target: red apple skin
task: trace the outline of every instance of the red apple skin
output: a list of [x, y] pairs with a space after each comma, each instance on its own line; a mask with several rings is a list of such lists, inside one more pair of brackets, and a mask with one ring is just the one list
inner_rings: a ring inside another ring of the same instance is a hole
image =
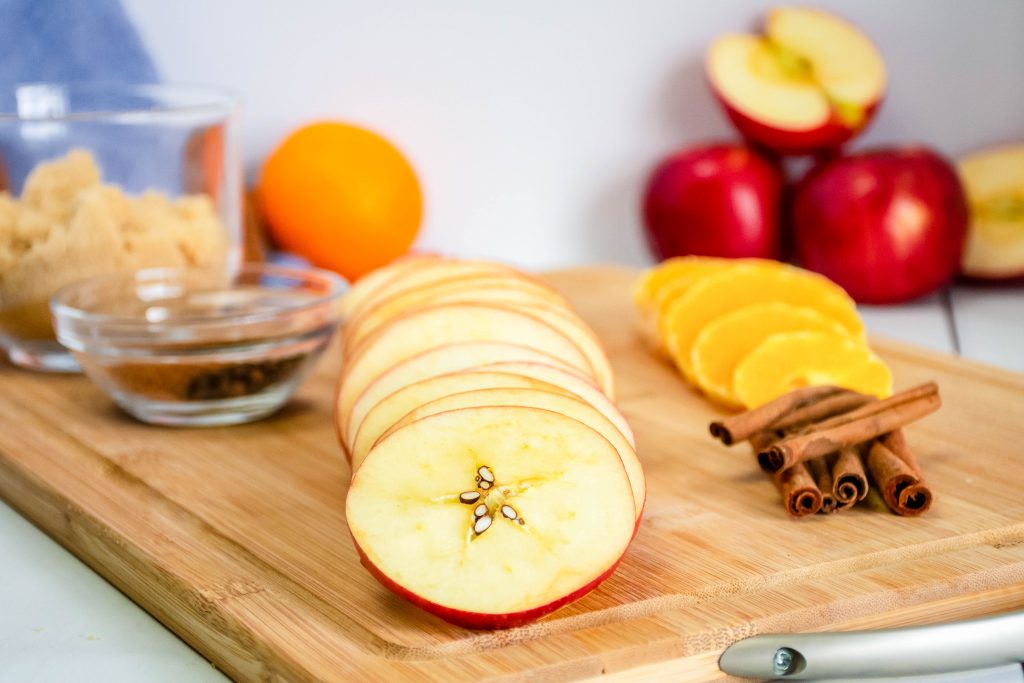
[[656, 257], [662, 260], [673, 256], [694, 255], [733, 258], [751, 257], [777, 259], [781, 257], [779, 213], [784, 177], [781, 168], [745, 145], [720, 143], [695, 147], [679, 151], [665, 159], [656, 167], [649, 179], [643, 201], [643, 216], [648, 242]]
[[865, 129], [872, 120], [882, 101], [881, 99], [865, 108], [864, 116], [853, 128], [834, 115], [820, 127], [806, 130], [790, 130], [779, 128], [757, 121], [734, 107], [724, 98], [712, 84], [712, 90], [730, 121], [746, 140], [753, 144], [762, 146], [771, 151], [783, 155], [818, 155], [835, 151]]
[[472, 612], [456, 609], [438, 604], [414, 594], [391, 579], [370, 561], [353, 537], [354, 543], [362, 564], [382, 585], [400, 597], [437, 616], [448, 622], [467, 629], [506, 629], [520, 626], [540, 618], [582, 597], [595, 588], [613, 573], [621, 561], [621, 557], [609, 568], [583, 587], [550, 603], [532, 609], [506, 614], [495, 614]]
[[812, 169], [794, 189], [791, 208], [791, 220], [797, 257], [800, 265], [823, 274], [845, 288], [857, 302], [875, 304], [897, 303], [929, 294], [947, 283], [958, 272], [968, 226], [968, 209], [964, 192], [954, 168], [938, 154], [926, 148], [888, 148], [835, 158]]

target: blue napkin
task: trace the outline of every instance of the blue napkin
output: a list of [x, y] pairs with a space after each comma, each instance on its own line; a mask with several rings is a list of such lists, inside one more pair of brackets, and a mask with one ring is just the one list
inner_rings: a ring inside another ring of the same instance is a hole
[[0, 83], [43, 81], [91, 81], [152, 83], [158, 80], [157, 72], [135, 29], [118, 0], [0, 0]]

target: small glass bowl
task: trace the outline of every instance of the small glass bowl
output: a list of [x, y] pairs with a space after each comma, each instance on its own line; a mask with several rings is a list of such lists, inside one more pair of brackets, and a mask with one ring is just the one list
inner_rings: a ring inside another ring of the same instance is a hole
[[287, 401], [329, 342], [340, 320], [338, 303], [347, 286], [344, 280], [331, 272], [260, 264], [244, 266], [232, 276], [220, 271], [158, 268], [97, 277], [62, 288], [50, 302], [57, 339], [71, 351], [85, 373], [125, 411], [144, 422], [165, 425], [209, 426], [249, 422], [271, 414]]

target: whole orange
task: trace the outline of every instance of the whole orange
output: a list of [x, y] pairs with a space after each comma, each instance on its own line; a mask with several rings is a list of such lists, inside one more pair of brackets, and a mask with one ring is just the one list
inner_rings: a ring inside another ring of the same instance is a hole
[[331, 269], [353, 280], [405, 253], [413, 243], [421, 223], [423, 206], [421, 190], [414, 170], [398, 149], [378, 134], [356, 126], [335, 122], [319, 122], [302, 127], [288, 136], [265, 162], [259, 185], [259, 200], [272, 236], [280, 247], [304, 257], [316, 266]]

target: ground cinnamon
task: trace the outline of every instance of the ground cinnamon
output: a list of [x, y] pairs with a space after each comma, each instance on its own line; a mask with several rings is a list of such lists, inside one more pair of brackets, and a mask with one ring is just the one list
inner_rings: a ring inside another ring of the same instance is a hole
[[941, 404], [936, 385], [932, 383], [893, 395], [887, 399], [866, 404], [860, 408], [816, 424], [795, 435], [786, 438], [759, 452], [757, 461], [765, 471], [771, 474], [788, 468], [802, 461], [835, 452], [845, 447], [859, 444], [886, 433], [897, 429], [938, 409]]

